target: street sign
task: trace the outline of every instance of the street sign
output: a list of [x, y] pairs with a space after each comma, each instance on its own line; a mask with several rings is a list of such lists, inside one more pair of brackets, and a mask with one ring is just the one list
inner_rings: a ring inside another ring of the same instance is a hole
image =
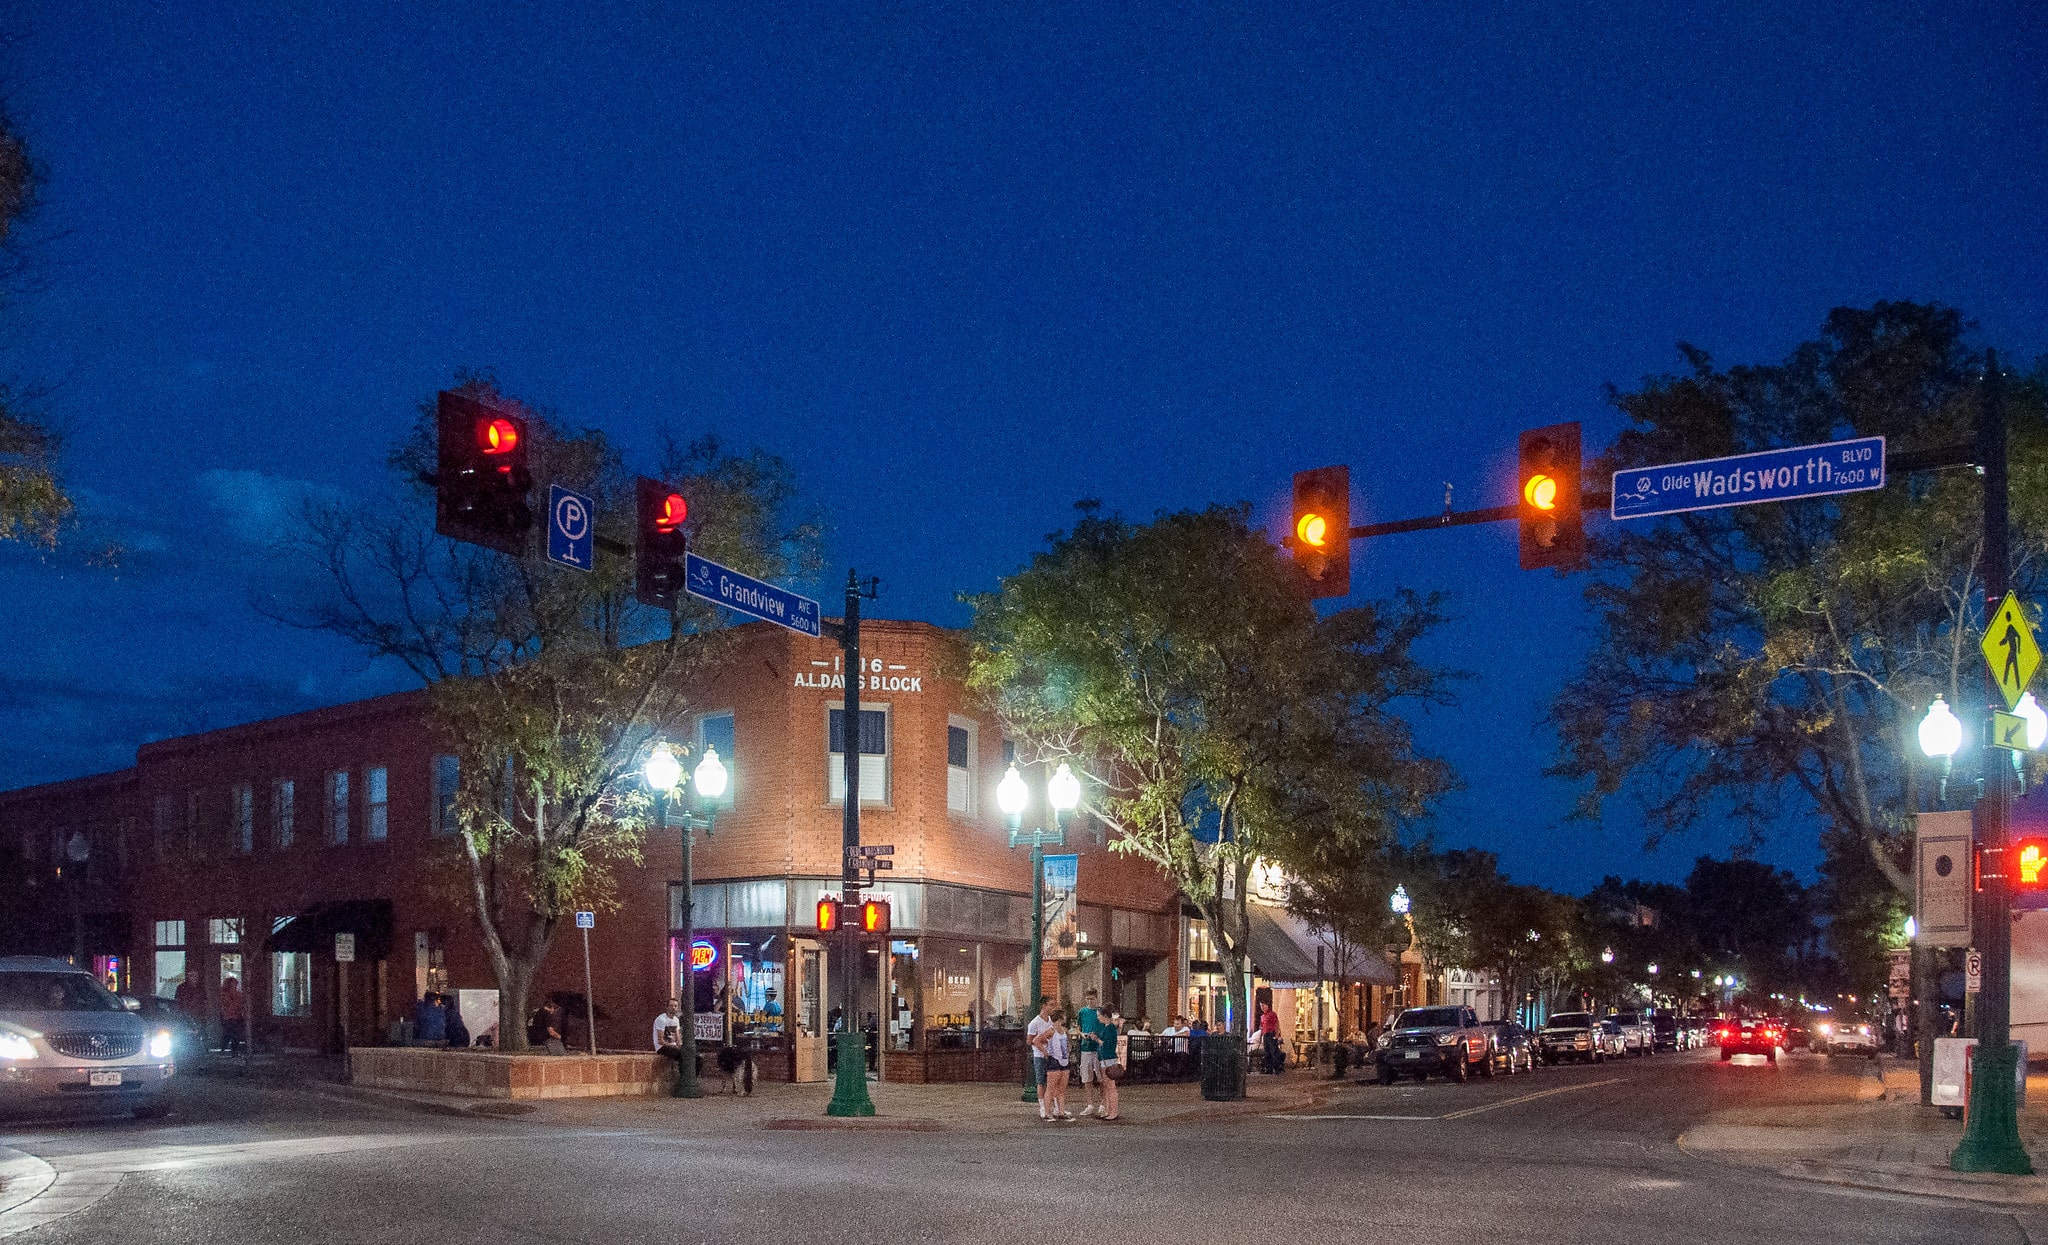
[[1916, 939], [1925, 947], [1966, 947], [1971, 941], [1974, 880], [1972, 837], [1972, 813], [1966, 810], [1916, 814], [1914, 819], [1916, 836], [1914, 869]]
[[2018, 751], [2027, 749], [2027, 722], [2025, 718], [2009, 713], [1994, 711], [1992, 717], [1992, 746]]
[[576, 911], [575, 916], [575, 927], [579, 929], [593, 929], [595, 924], [593, 911]]
[[[2041, 650], [2015, 594], [2008, 592], [1989, 622], [1980, 646], [1991, 674], [2009, 708], [2016, 705], [2040, 665]], [[2019, 737], [2024, 742], [2023, 730]]]
[[1880, 488], [1885, 484], [1885, 438], [1880, 436], [1785, 448], [1719, 458], [1615, 471], [1612, 481], [1610, 516], [1616, 520], [1641, 518], [1715, 508], [1831, 495]]
[[354, 961], [356, 957], [355, 934], [348, 932], [337, 932], [334, 937], [334, 952], [335, 960], [339, 963], [349, 963]]
[[862, 856], [892, 856], [895, 851], [894, 845], [858, 845], [848, 850], [850, 854]]
[[1973, 947], [1965, 955], [1965, 985], [1967, 993], [1977, 993], [1982, 991], [1983, 967], [1983, 953]]
[[587, 572], [593, 570], [595, 511], [593, 498], [558, 485], [550, 485], [549, 494], [547, 560]]
[[685, 561], [685, 588], [689, 594], [754, 618], [769, 622], [814, 638], [821, 635], [821, 614], [818, 602], [761, 580], [743, 574], [688, 552]]

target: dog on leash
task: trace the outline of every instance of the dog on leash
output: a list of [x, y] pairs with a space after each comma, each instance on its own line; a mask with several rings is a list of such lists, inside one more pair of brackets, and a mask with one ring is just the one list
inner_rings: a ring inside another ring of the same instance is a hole
[[723, 1045], [717, 1050], [716, 1059], [717, 1066], [725, 1082], [722, 1092], [751, 1096], [754, 1085], [754, 1065], [750, 1056], [731, 1045]]

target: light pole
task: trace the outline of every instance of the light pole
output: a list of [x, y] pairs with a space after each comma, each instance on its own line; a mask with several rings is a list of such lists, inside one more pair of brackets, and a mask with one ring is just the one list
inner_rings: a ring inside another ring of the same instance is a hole
[[[671, 823], [668, 812], [669, 802], [681, 778], [681, 764], [666, 743], [657, 743], [644, 765], [644, 779], [655, 795], [659, 824], [679, 826], [682, 872], [679, 918], [681, 953], [678, 994], [682, 1046], [677, 1079], [671, 1095], [680, 1099], [701, 1097], [697, 1074], [694, 983], [693, 832], [701, 828], [710, 834], [716, 816], [713, 810], [700, 817], [687, 810]], [[729, 776], [714, 748], [708, 747], [693, 774], [693, 786], [697, 799], [714, 802], [723, 795]]]
[[[1047, 783], [1048, 802], [1053, 810], [1054, 829], [1037, 828], [1027, 833], [1018, 829], [1029, 798], [1028, 787], [1013, 762], [996, 788], [998, 806], [1009, 821], [1009, 845], [1012, 850], [1027, 842], [1031, 847], [1032, 939], [1030, 950], [1030, 984], [1027, 1017], [1037, 1015], [1041, 1000], [1043, 965], [1044, 912], [1043, 867], [1045, 845], [1064, 846], [1063, 815], [1079, 804], [1080, 783], [1063, 761]], [[1037, 1101], [1037, 1083], [1028, 1048], [1024, 1060], [1024, 1091], [1021, 1101]]]

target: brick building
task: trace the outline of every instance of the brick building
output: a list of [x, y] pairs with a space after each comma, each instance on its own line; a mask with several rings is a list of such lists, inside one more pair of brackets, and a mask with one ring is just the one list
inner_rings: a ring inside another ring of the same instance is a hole
[[[125, 991], [179, 996], [218, 1033], [221, 982], [235, 976], [246, 991], [258, 1045], [321, 1050], [381, 1040], [426, 988], [460, 992], [473, 1030], [488, 1025], [495, 984], [464, 895], [466, 883], [447, 809], [458, 773], [428, 718], [424, 694], [406, 693], [141, 746], [129, 770], [0, 794], [0, 842], [19, 845], [49, 948], [62, 953], [75, 944]], [[923, 623], [865, 621], [860, 749], [863, 842], [894, 844], [892, 938], [863, 952], [860, 1022], [872, 1031], [885, 1080], [1004, 1079], [1016, 1074], [1028, 997], [1029, 885], [1027, 854], [1009, 851], [993, 793], [1007, 755], [998, 727], [968, 705], [952, 669], [958, 637]], [[695, 690], [690, 746], [715, 745], [732, 773], [712, 834], [696, 841], [697, 992], [707, 1022], [760, 1048], [768, 1075], [821, 1080], [839, 966], [811, 931], [816, 898], [837, 888], [842, 837], [838, 732], [845, 674], [837, 645], [757, 624], [739, 629], [735, 654]], [[1067, 851], [1079, 854], [1077, 955], [1047, 969], [1067, 999], [1092, 985], [1132, 1016], [1175, 1013], [1187, 985], [1189, 928], [1176, 895], [1149, 866], [1106, 851], [1086, 824], [1070, 825]], [[638, 1049], [676, 979], [683, 949], [671, 934], [681, 852], [672, 831], [649, 841], [642, 864], [616, 872], [616, 908], [599, 913], [591, 941], [600, 1046]], [[577, 931], [564, 928], [536, 979], [535, 996], [584, 988]], [[335, 934], [353, 937], [354, 962], [336, 961]]]

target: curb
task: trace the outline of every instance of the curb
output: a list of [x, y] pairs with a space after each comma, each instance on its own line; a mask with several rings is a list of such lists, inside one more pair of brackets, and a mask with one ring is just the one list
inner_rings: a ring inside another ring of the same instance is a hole
[[292, 1087], [302, 1091], [340, 1100], [360, 1102], [437, 1116], [463, 1118], [515, 1119], [536, 1109], [515, 1110], [507, 1108], [517, 1105], [503, 1099], [480, 1099], [473, 1105], [460, 1105], [384, 1090], [325, 1082], [307, 1081]]
[[55, 1169], [46, 1161], [15, 1149], [0, 1146], [0, 1216], [46, 1192], [56, 1177]]

